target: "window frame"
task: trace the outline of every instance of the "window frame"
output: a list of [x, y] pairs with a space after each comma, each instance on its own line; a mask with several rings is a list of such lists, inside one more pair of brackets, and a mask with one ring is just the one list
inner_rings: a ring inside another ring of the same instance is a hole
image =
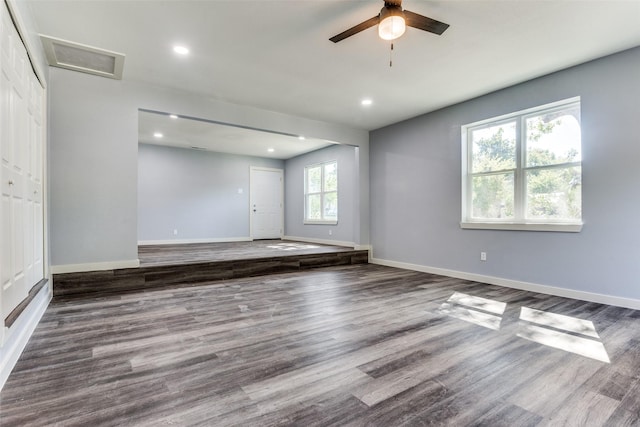
[[[460, 228], [467, 229], [514, 230], [531, 231], [581, 232], [583, 224], [582, 217], [576, 220], [556, 219], [526, 219], [526, 172], [530, 170], [546, 170], [568, 168], [577, 166], [582, 167], [582, 159], [577, 162], [570, 162], [541, 166], [527, 166], [526, 143], [526, 119], [543, 114], [566, 109], [576, 106], [581, 109], [581, 97], [574, 97], [487, 119], [461, 126], [462, 154], [462, 168], [461, 217]], [[472, 142], [471, 133], [475, 130], [499, 125], [515, 121], [516, 125], [516, 163], [514, 169], [506, 169], [481, 173], [472, 173]], [[480, 219], [472, 218], [472, 180], [474, 176], [507, 173], [512, 171], [514, 182], [514, 217], [505, 220], [484, 218]]]
[[[325, 219], [324, 216], [325, 215], [324, 208], [326, 194], [331, 193], [336, 195], [336, 202], [338, 201], [339, 185], [338, 160], [331, 160], [307, 165], [304, 168], [304, 196], [303, 200], [304, 206], [304, 217], [303, 224], [308, 225], [338, 225], [338, 211], [336, 208], [336, 219]], [[308, 171], [316, 167], [320, 167], [321, 175], [320, 173], [321, 188], [319, 192], [309, 192], [308, 177]], [[321, 219], [310, 219], [308, 209], [308, 197], [311, 195], [320, 195]], [[325, 190], [325, 167], [331, 164], [335, 164], [336, 177], [337, 181], [335, 190]]]

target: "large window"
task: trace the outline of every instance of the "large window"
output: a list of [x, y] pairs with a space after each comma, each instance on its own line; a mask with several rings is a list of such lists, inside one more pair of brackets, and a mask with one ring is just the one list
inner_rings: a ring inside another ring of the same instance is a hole
[[575, 98], [467, 125], [462, 127], [463, 151], [462, 228], [479, 228], [554, 231], [580, 231], [582, 222], [581, 199], [581, 149], [580, 98]]
[[305, 167], [305, 223], [336, 224], [338, 219], [338, 182], [337, 161], [333, 161], [312, 165]]

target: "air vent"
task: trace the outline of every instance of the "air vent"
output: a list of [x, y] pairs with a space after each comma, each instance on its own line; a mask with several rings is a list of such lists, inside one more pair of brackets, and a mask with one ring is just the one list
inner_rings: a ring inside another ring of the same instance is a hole
[[44, 35], [40, 35], [49, 65], [53, 66], [100, 76], [120, 80], [122, 76], [125, 55], [118, 53], [72, 42]]

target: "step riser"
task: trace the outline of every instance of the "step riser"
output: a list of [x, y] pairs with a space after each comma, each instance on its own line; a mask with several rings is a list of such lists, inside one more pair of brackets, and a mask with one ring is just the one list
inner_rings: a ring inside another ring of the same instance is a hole
[[53, 276], [54, 288], [54, 298], [78, 298], [86, 296], [92, 297], [146, 290], [183, 286], [191, 286], [215, 281], [299, 271], [314, 268], [358, 264], [367, 264], [369, 251], [355, 250], [335, 253], [328, 253], [266, 258], [247, 260], [180, 264], [169, 266], [141, 267], [141, 268], [58, 274]]

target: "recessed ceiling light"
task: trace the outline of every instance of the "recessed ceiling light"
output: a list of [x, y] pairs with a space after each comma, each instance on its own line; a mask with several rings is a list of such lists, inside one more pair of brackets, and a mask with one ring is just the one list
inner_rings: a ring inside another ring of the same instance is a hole
[[186, 55], [189, 53], [189, 49], [186, 47], [177, 45], [173, 47], [173, 51], [178, 54], [182, 55]]
[[301, 135], [301, 136], [298, 137], [299, 140], [305, 140], [306, 138], [305, 137]]
[[267, 152], [268, 150], [268, 152], [273, 153], [275, 151], [274, 148], [268, 148]]
[[365, 106], [369, 106], [372, 105], [373, 101], [372, 100], [367, 98], [368, 99], [364, 99], [361, 101], [361, 105]]
[[170, 114], [169, 117], [173, 119], [177, 119], [178, 117], [178, 116], [174, 114]]
[[156, 132], [152, 135], [157, 138], [162, 138], [163, 136], [163, 134], [159, 132]]

